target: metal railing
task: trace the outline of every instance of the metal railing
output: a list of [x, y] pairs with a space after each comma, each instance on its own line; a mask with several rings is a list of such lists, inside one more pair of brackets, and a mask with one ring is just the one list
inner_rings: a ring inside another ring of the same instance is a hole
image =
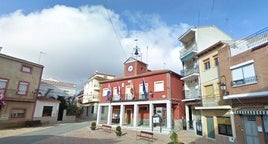
[[121, 94], [120, 96], [118, 95], [113, 95], [112, 101], [144, 101], [148, 100], [148, 92], [147, 94], [147, 98], [144, 97], [143, 94], [139, 93], [134, 93], [134, 95], [129, 93], [125, 94]]
[[185, 77], [186, 76], [196, 73], [199, 73], [199, 69], [198, 66], [196, 66], [194, 67], [182, 70], [181, 71], [181, 75]]
[[246, 78], [233, 81], [231, 81], [231, 85], [233, 86], [237, 86], [242, 85], [249, 84], [257, 82], [257, 76], [252, 76], [254, 77], [250, 77]]
[[180, 58], [181, 58], [192, 52], [197, 52], [197, 47], [196, 43], [194, 43], [186, 47], [181, 50], [180, 51]]
[[189, 90], [185, 90], [185, 99], [189, 99], [198, 98], [202, 99], [201, 98], [200, 89], [193, 89]]
[[265, 28], [245, 38], [235, 41], [231, 46], [231, 48], [236, 49], [243, 49], [245, 50], [254, 48], [262, 45], [266, 43], [268, 43], [268, 27]]

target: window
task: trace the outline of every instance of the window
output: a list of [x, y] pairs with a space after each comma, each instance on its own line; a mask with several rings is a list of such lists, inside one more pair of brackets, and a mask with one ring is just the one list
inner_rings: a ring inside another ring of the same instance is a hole
[[213, 56], [214, 60], [214, 64], [216, 66], [214, 67], [219, 66], [219, 60], [218, 55], [214, 55], [216, 56]]
[[22, 95], [26, 95], [29, 85], [29, 83], [25, 82], [19, 82], [18, 90], [17, 94]]
[[23, 65], [22, 64], [21, 71], [27, 73], [31, 73], [32, 71], [32, 67]]
[[94, 106], [91, 106], [91, 114], [95, 113], [94, 112]]
[[104, 88], [103, 91], [103, 92], [102, 96], [106, 96], [109, 89], [108, 88]]
[[43, 111], [42, 115], [43, 117], [48, 116], [52, 116], [52, 111], [53, 107], [51, 106], [45, 106], [43, 107]]
[[203, 61], [204, 65], [204, 70], [206, 70], [210, 69], [210, 62], [208, 58], [207, 60], [205, 60]]
[[0, 79], [0, 94], [5, 94], [5, 91], [7, 87], [8, 80], [4, 79]]
[[[143, 88], [143, 84], [140, 84], [139, 87], [139, 98], [142, 99], [146, 99], [145, 95], [144, 94]], [[145, 89], [147, 96], [148, 99], [148, 85], [149, 84], [145, 83]]]
[[12, 109], [11, 112], [11, 118], [24, 118], [25, 116], [25, 111], [27, 110], [23, 109]]
[[230, 136], [232, 136], [232, 132], [231, 121], [229, 117], [217, 117], [218, 126], [218, 130], [219, 134]]
[[257, 82], [257, 78], [255, 72], [254, 66], [252, 62], [251, 64], [249, 64], [237, 67], [231, 68], [232, 74], [232, 84], [233, 86], [237, 86], [241, 85], [254, 83]]
[[204, 87], [205, 91], [205, 97], [208, 98], [213, 98], [214, 96], [214, 89], [212, 84], [210, 85], [208, 85]]
[[157, 92], [164, 91], [164, 81], [158, 81], [154, 82], [154, 91]]

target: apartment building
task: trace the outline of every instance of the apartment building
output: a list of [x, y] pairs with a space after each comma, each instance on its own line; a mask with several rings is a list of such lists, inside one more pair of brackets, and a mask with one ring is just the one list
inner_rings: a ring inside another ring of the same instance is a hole
[[183, 96], [182, 89], [183, 91], [183, 81], [181, 80], [181, 76], [174, 72], [169, 70], [149, 70], [146, 63], [143, 62], [132, 57], [129, 57], [124, 64], [124, 76], [122, 77], [100, 82], [101, 85], [100, 100], [98, 107], [97, 123], [102, 124], [117, 125], [131, 127], [137, 129], [141, 128], [151, 130], [159, 130], [160, 127], [167, 131], [182, 128], [182, 120], [185, 116], [184, 111], [184, 103], [182, 102]]
[[0, 74], [0, 97], [1, 95], [0, 102], [0, 128], [15, 127], [24, 125], [25, 121], [33, 119], [34, 112], [36, 99], [38, 92], [42, 75], [43, 70], [43, 66], [32, 62], [10, 56], [0, 53], [0, 65], [1, 69]]
[[212, 45], [221, 40], [232, 40], [229, 36], [216, 27], [214, 26], [202, 26], [200, 27], [195, 27], [191, 28], [182, 35], [179, 40], [182, 44], [183, 48], [180, 52], [180, 58], [182, 63], [183, 69], [181, 72], [182, 78], [180, 79], [184, 81], [184, 90], [185, 98], [181, 101], [185, 102], [186, 124], [186, 129], [189, 131], [193, 131], [195, 134], [202, 135], [201, 111], [200, 109], [196, 109], [194, 108], [202, 106], [202, 101], [200, 84], [199, 69], [199, 64], [196, 55], [198, 53]]
[[215, 139], [217, 143], [229, 143], [230, 140], [233, 140], [233, 133], [235, 133], [234, 129], [233, 116], [231, 111], [231, 107], [228, 101], [223, 100], [223, 95], [225, 94], [224, 87], [220, 87], [225, 85], [221, 82], [225, 82], [225, 77], [220, 75], [219, 67], [222, 63], [219, 59], [218, 52], [221, 48], [226, 46], [227, 44], [223, 42], [219, 41], [206, 49], [202, 51], [197, 54], [199, 66], [200, 82], [202, 101], [202, 106], [196, 107], [196, 110], [201, 110], [201, 116], [203, 136], [211, 139]]
[[268, 30], [267, 28], [249, 37], [244, 39], [231, 42], [227, 45], [219, 50], [218, 54], [220, 61], [220, 74], [226, 78], [224, 83], [226, 84], [227, 88], [226, 95], [222, 98], [226, 101], [229, 101], [232, 107], [234, 115], [235, 129], [236, 135], [234, 143], [245, 143], [264, 144], [268, 143], [268, 82], [268, 71], [267, 69], [268, 65], [267, 61], [268, 53]]
[[83, 111], [82, 117], [85, 119], [92, 120], [96, 120], [97, 118], [97, 110], [100, 97], [99, 98], [100, 94], [101, 87], [100, 82], [106, 80], [110, 80], [115, 78], [115, 76], [113, 75], [97, 72], [91, 76], [91, 78], [90, 76], [84, 86], [83, 94], [82, 94], [78, 97], [81, 97], [80, 107], [82, 107]]

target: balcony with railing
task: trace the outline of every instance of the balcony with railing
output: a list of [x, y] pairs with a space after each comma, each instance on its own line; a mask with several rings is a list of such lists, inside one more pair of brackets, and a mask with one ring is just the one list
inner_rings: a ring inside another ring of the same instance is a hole
[[99, 91], [101, 86], [99, 85], [101, 84], [94, 84], [93, 86], [94, 90], [95, 90]]
[[254, 48], [264, 44], [268, 42], [268, 27], [265, 28], [252, 35], [247, 38], [246, 39], [248, 43], [248, 47], [250, 48]]
[[251, 84], [257, 83], [257, 76], [251, 76], [253, 77], [249, 77], [241, 79], [231, 81], [231, 84], [233, 87], [246, 85]]
[[83, 101], [83, 103], [87, 103], [98, 102], [99, 100], [99, 95], [89, 95], [85, 96], [84, 94], [83, 98], [84, 96]]
[[116, 102], [119, 101], [147, 101], [148, 99], [148, 94], [147, 92], [147, 97], [144, 96], [146, 95], [139, 93], [130, 94], [132, 93], [126, 93], [128, 94], [114, 95], [113, 96], [112, 101]]
[[185, 90], [185, 101], [190, 101], [201, 100], [201, 96], [200, 89], [191, 89], [189, 90]]
[[197, 47], [196, 43], [194, 43], [190, 45], [181, 50], [180, 51], [180, 57], [182, 62], [186, 61], [194, 56], [197, 52]]
[[181, 71], [181, 75], [183, 76], [182, 80], [184, 80], [188, 78], [192, 78], [200, 76], [199, 75], [199, 70], [198, 66], [194, 66], [196, 67], [189, 68], [182, 70]]
[[5, 100], [6, 101], [10, 100], [21, 101], [34, 101], [36, 96], [38, 95], [38, 91], [37, 89], [33, 91], [29, 90], [25, 90], [9, 89], [1, 89], [1, 93], [0, 91], [1, 96], [1, 100]]

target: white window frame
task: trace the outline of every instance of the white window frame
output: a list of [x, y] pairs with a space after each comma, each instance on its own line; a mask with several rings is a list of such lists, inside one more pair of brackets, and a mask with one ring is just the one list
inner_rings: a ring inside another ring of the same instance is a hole
[[21, 71], [27, 73], [32, 73], [32, 67], [24, 65], [22, 65]]
[[26, 95], [30, 84], [28, 82], [24, 82], [20, 81], [18, 85], [18, 90], [17, 94], [20, 95]]
[[[257, 79], [256, 78], [251, 81], [248, 81], [248, 83], [245, 79], [253, 77], [256, 77], [255, 67], [254, 66], [254, 61], [252, 60], [248, 60], [250, 61], [247, 61], [243, 63], [241, 63], [237, 65], [235, 65], [231, 67], [230, 68], [232, 75], [232, 83], [233, 87], [246, 85], [251, 84], [257, 83]], [[245, 69], [248, 68], [252, 69], [252, 71], [246, 71], [245, 73]], [[247, 75], [253, 75], [251, 76], [245, 76]]]
[[164, 81], [155, 81], [154, 84], [154, 92], [160, 92], [164, 91]]
[[[139, 98], [142, 99], [143, 91], [143, 84], [140, 84], [139, 87]], [[147, 99], [148, 97], [148, 83], [145, 83], [146, 92], [147, 94]]]

